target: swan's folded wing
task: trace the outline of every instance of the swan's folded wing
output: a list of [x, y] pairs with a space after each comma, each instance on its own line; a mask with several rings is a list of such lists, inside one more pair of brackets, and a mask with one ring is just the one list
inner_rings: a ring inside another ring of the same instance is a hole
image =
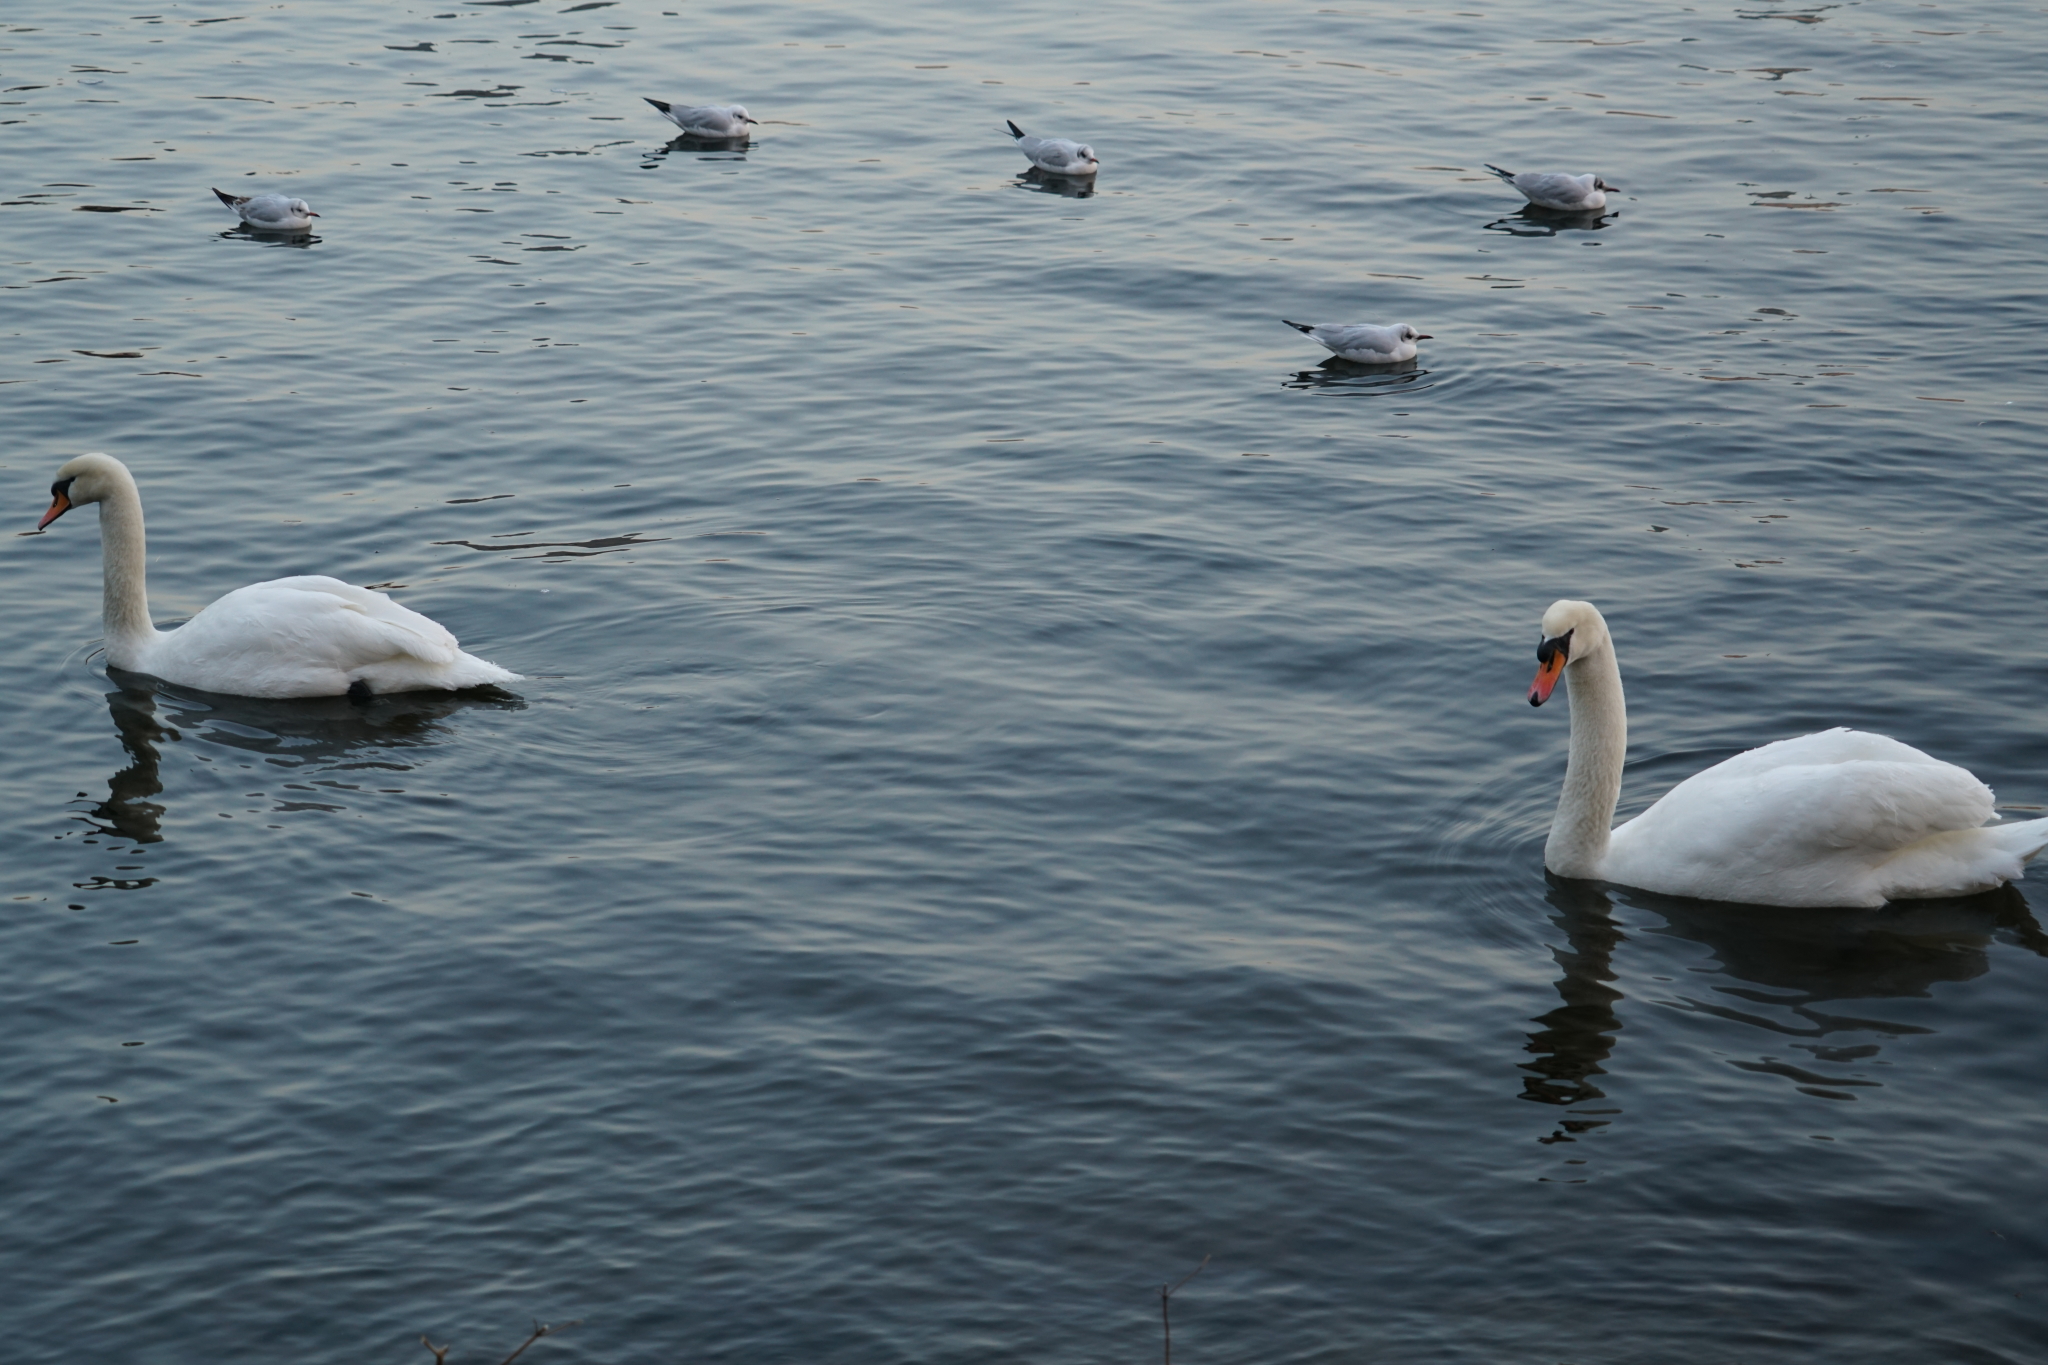
[[1774, 743], [1738, 755], [1683, 781], [1634, 823], [1660, 827], [1660, 838], [1683, 828], [1680, 844], [1787, 858], [1787, 865], [1847, 849], [1889, 853], [1935, 833], [1980, 827], [1993, 817], [1994, 796], [1990, 788], [1966, 770], [1884, 736], [1838, 729]]
[[1817, 845], [1889, 853], [1937, 833], [1977, 828], [1994, 817], [1994, 797], [1990, 788], [1965, 769], [1939, 761], [1903, 762], [1875, 758], [1830, 764], [1779, 768], [1764, 777], [1762, 786], [1776, 796], [1781, 813]]
[[1736, 755], [1701, 774], [1722, 777], [1754, 775], [1778, 767], [1827, 766], [1862, 761], [1880, 761], [1946, 767], [1952, 766], [1904, 743], [1884, 735], [1841, 727], [1775, 741]]
[[456, 638], [442, 625], [393, 601], [384, 594], [324, 576], [300, 576], [259, 583], [226, 595], [193, 622], [233, 606], [236, 615], [252, 626], [260, 624], [280, 641], [292, 640], [309, 660], [316, 658], [344, 671], [400, 656], [434, 664], [452, 664], [461, 654]]
[[1612, 880], [1673, 894], [1778, 905], [1877, 905], [1893, 894], [1931, 894], [1939, 888], [1978, 889], [2017, 874], [2017, 858], [2003, 857], [1990, 872], [1974, 866], [1956, 874], [1952, 858], [1923, 859], [1911, 869], [1893, 865], [1900, 855], [1974, 835], [1993, 815], [1993, 793], [1971, 773], [1886, 737], [1840, 729], [1761, 746], [1682, 781], [1642, 815], [1615, 829], [1605, 870]]

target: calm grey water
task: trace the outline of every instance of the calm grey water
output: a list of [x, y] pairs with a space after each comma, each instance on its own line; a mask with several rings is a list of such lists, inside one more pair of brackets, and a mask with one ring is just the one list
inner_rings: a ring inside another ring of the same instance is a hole
[[[1735, 750], [1837, 722], [1875, 728], [1975, 769], [2015, 808], [2048, 807], [2048, 609], [2040, 596], [2044, 12], [1990, 4], [1253, 4], [343, 3], [20, 3], [0, 15], [5, 514], [27, 531], [63, 458], [104, 448], [142, 481], [160, 621], [255, 579], [319, 571], [382, 587], [529, 679], [510, 697], [253, 704], [108, 676], [98, 655], [99, 545], [89, 513], [4, 545], [0, 1333], [19, 1362], [417, 1362], [419, 1333], [495, 1361], [537, 1320], [584, 1319], [533, 1361], [1143, 1361], [1159, 1350], [1158, 1285], [1214, 1257], [1173, 1302], [1182, 1362], [2024, 1362], [2048, 1356], [2040, 887], [1874, 913], [1756, 912], [1547, 884], [1539, 855], [1566, 748], [1566, 708], [1526, 706], [1539, 613], [1559, 595], [1594, 599], [1613, 621], [1635, 714], [1624, 813]], [[1406, 374], [1334, 369], [1279, 320], [1411, 322], [1435, 337]], [[1483, 167], [1596, 170], [1624, 188], [1604, 222], [1532, 220]], [[745, 154], [670, 145], [643, 97], [744, 101], [763, 124]], [[1000, 120], [1093, 142], [1105, 166], [1089, 197], [1025, 181]], [[301, 194], [323, 214], [310, 243], [241, 235], [209, 188]]]

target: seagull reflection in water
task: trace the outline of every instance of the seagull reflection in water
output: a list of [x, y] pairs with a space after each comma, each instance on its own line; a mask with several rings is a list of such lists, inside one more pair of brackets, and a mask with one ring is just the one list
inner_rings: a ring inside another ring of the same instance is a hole
[[1036, 166], [1031, 166], [1021, 173], [1014, 187], [1032, 189], [1037, 192], [1078, 199], [1092, 197], [1096, 193], [1094, 176], [1079, 177], [1047, 172]]
[[709, 138], [688, 134], [682, 134], [670, 140], [657, 151], [646, 154], [646, 165], [658, 164], [670, 152], [693, 154], [709, 160], [745, 161], [751, 144], [751, 136], [745, 135], [732, 138]]
[[1568, 231], [1602, 231], [1619, 216], [1619, 210], [1559, 211], [1530, 204], [1515, 213], [1497, 219], [1484, 225], [1485, 230], [1525, 237], [1553, 237]]
[[[489, 687], [460, 693], [414, 692], [380, 695], [358, 702], [344, 697], [274, 700], [233, 697], [174, 687], [147, 676], [109, 668], [108, 676], [118, 689], [107, 693], [108, 708], [129, 763], [110, 777], [108, 795], [79, 816], [99, 834], [118, 835], [138, 845], [161, 842], [165, 807], [153, 799], [164, 791], [160, 767], [164, 745], [197, 739], [261, 755], [277, 765], [279, 777], [300, 778], [335, 769], [407, 771], [414, 765], [365, 757], [366, 751], [426, 747], [445, 742], [452, 732], [444, 722], [460, 711], [475, 708], [518, 710], [526, 704], [519, 697]], [[330, 803], [289, 801], [279, 795], [274, 810], [335, 809]]]
[[1421, 383], [1431, 372], [1420, 367], [1418, 359], [1411, 359], [1389, 364], [1368, 364], [1332, 356], [1315, 368], [1297, 371], [1282, 383], [1284, 387], [1300, 390], [1321, 390], [1345, 396], [1397, 396], [1433, 387], [1433, 383]]
[[225, 240], [251, 243], [269, 247], [305, 249], [320, 243], [323, 239], [317, 233], [300, 230], [260, 230], [241, 223], [235, 227], [222, 230], [217, 236]]
[[[1624, 905], [1659, 915], [1666, 924], [1635, 931], [1682, 938], [1710, 948], [1722, 974], [1750, 985], [1719, 984], [1706, 993], [1726, 1000], [1695, 999], [1674, 986], [1661, 1004], [1766, 1031], [1832, 1069], [1867, 1062], [1881, 1047], [1856, 1035], [1889, 1038], [1931, 1032], [1927, 1028], [1816, 1008], [1830, 1001], [1925, 998], [1937, 984], [1969, 981], [1990, 971], [1989, 947], [1996, 938], [2048, 958], [2048, 939], [2017, 886], [2008, 885], [1968, 898], [1893, 903], [1875, 910], [1797, 910], [1701, 902], [1630, 891], [1622, 893]], [[1566, 940], [1552, 951], [1563, 973], [1555, 985], [1563, 1004], [1532, 1021], [1540, 1027], [1528, 1034], [1521, 1099], [1569, 1108], [1606, 1099], [1595, 1078], [1604, 1075], [1622, 1025], [1614, 1007], [1625, 997], [1615, 986], [1615, 950], [1630, 937], [1613, 914], [1615, 896], [1597, 886], [1547, 875], [1551, 918]], [[1859, 1077], [1826, 1074], [1767, 1055], [1757, 1060], [1730, 1058], [1739, 1070], [1784, 1077], [1810, 1096], [1837, 1100], [1853, 1098], [1847, 1091], [1879, 1084]], [[1607, 1123], [1618, 1110], [1578, 1110], [1540, 1142], [1564, 1142]]]

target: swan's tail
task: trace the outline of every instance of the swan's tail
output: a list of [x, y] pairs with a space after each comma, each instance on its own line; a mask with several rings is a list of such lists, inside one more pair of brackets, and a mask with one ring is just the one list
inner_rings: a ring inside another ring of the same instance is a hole
[[1014, 139], [1020, 140], [1026, 136], [1023, 130], [1018, 127], [1013, 121], [1005, 120], [1008, 130]]
[[1504, 181], [1513, 184], [1516, 174], [1490, 164], [1483, 163], [1487, 169]]
[[1985, 831], [2000, 849], [2013, 855], [2023, 864], [2032, 860], [2048, 848], [2048, 817], [1985, 827]]

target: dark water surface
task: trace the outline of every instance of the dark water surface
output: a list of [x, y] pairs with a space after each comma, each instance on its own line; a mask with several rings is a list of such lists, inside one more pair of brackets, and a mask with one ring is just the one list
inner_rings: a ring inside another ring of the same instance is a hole
[[[98, 654], [99, 548], [89, 514], [4, 545], [1, 1284], [7, 1359], [128, 1363], [420, 1361], [419, 1332], [495, 1360], [537, 1319], [586, 1321], [525, 1357], [542, 1361], [1142, 1361], [1158, 1350], [1157, 1286], [1215, 1255], [1174, 1302], [1182, 1362], [2025, 1362], [2048, 1357], [2041, 887], [1869, 913], [1762, 912], [1547, 885], [1540, 860], [1568, 719], [1524, 703], [1540, 612], [1568, 594], [1608, 611], [1635, 709], [1624, 813], [1737, 749], [1837, 722], [1879, 729], [1975, 770], [2017, 808], [2048, 806], [2048, 608], [2041, 597], [2044, 11], [1988, 4], [1258, 4], [336, 3], [25, 3], [0, 14], [0, 322], [6, 516], [27, 531], [63, 458], [104, 448], [136, 469], [148, 507], [160, 621], [255, 579], [321, 571], [384, 587], [527, 679], [512, 697], [257, 704], [108, 676]], [[1405, 374], [1332, 367], [1278, 320], [1411, 322], [1434, 337]], [[1604, 221], [1532, 218], [1482, 166], [1598, 171], [1624, 189]], [[763, 124], [746, 152], [672, 146], [642, 97], [744, 101]], [[1105, 166], [1090, 197], [1024, 181], [1000, 120], [1093, 142]], [[239, 234], [209, 188], [300, 194], [323, 214], [312, 242]]]

